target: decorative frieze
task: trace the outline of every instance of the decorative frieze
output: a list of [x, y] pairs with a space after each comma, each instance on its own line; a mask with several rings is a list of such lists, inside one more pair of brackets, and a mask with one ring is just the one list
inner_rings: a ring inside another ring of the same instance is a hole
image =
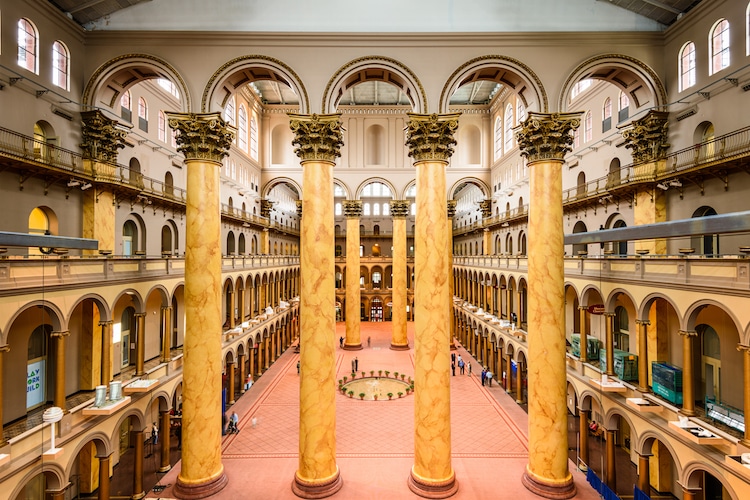
[[363, 205], [362, 201], [358, 200], [343, 200], [343, 212], [346, 218], [360, 218], [362, 214]]
[[176, 139], [178, 151], [184, 154], [186, 160], [205, 160], [219, 162], [228, 154], [234, 137], [234, 133], [231, 126], [227, 125], [219, 113], [202, 114], [166, 112], [169, 126], [178, 132]]
[[633, 121], [630, 127], [622, 131], [622, 136], [626, 139], [625, 147], [632, 150], [632, 155], [634, 162], [649, 162], [659, 160], [665, 157], [670, 146], [668, 142], [668, 112], [662, 111], [650, 110], [643, 118]]
[[544, 113], [529, 112], [528, 117], [522, 124], [521, 130], [516, 133], [516, 139], [519, 145], [522, 156], [526, 157], [528, 162], [553, 159], [558, 160], [563, 160], [566, 153], [572, 149], [573, 139], [572, 132], [580, 126], [580, 112], [566, 113], [554, 113], [550, 114]]
[[404, 218], [408, 216], [410, 212], [410, 202], [407, 200], [390, 200], [390, 213], [393, 218]]
[[107, 162], [117, 162], [118, 150], [125, 148], [125, 139], [128, 133], [128, 129], [117, 121], [106, 117], [100, 110], [81, 111], [82, 121], [82, 133], [83, 141], [80, 145], [83, 151], [84, 158], [92, 160], [97, 160]]
[[341, 156], [340, 149], [343, 144], [343, 128], [340, 119], [341, 114], [314, 114], [310, 115], [294, 114], [289, 114], [291, 131], [295, 134], [292, 144], [297, 146], [293, 152], [303, 161], [325, 161], [334, 162], [336, 157]]
[[422, 114], [408, 113], [409, 119], [407, 126], [407, 135], [406, 144], [409, 148], [409, 156], [413, 157], [415, 161], [448, 161], [453, 153], [453, 147], [456, 143], [454, 134], [458, 126], [459, 113], [437, 115], [436, 114], [426, 115]]

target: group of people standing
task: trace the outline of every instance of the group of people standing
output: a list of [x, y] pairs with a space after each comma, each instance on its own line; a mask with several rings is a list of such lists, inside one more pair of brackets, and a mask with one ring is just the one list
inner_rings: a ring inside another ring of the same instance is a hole
[[[453, 352], [451, 354], [451, 370], [452, 376], [456, 376], [456, 368], [458, 367], [460, 375], [468, 374], [471, 377], [472, 371], [472, 366], [471, 362], [465, 362], [460, 355]], [[481, 382], [483, 386], [486, 385], [491, 386], [493, 374], [486, 366], [482, 371], [481, 376]]]

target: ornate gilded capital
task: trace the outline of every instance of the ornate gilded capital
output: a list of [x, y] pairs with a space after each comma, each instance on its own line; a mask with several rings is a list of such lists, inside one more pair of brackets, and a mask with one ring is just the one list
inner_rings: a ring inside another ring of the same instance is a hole
[[269, 218], [272, 209], [276, 202], [265, 198], [260, 199], [260, 212], [262, 217]]
[[678, 334], [685, 337], [694, 337], [698, 335], [697, 332], [697, 331], [678, 330]]
[[84, 158], [91, 160], [96, 160], [110, 162], [116, 162], [118, 154], [118, 150], [125, 147], [125, 139], [128, 133], [128, 127], [119, 123], [118, 121], [108, 118], [99, 110], [81, 112], [83, 126], [82, 127], [82, 133], [83, 141], [80, 145], [83, 151]]
[[6, 352], [10, 352], [10, 346], [9, 344], [5, 344], [7, 345], [0, 346], [0, 353]]
[[447, 215], [448, 219], [452, 219], [455, 215], [456, 211], [457, 201], [455, 200], [447, 200]]
[[340, 119], [341, 113], [335, 114], [314, 114], [310, 115], [296, 114], [289, 114], [291, 131], [295, 134], [292, 144], [297, 146], [293, 152], [303, 161], [323, 161], [334, 162], [336, 157], [341, 156], [340, 149], [343, 144], [343, 128]]
[[651, 324], [650, 320], [644, 320], [636, 319], [635, 321], [636, 325], [643, 325], [648, 326]]
[[643, 118], [633, 121], [630, 127], [622, 131], [622, 136], [626, 139], [625, 147], [631, 149], [634, 162], [644, 162], [655, 161], [664, 158], [670, 146], [668, 142], [668, 112], [662, 111], [650, 110]]
[[408, 200], [390, 200], [390, 213], [393, 218], [404, 218], [408, 216], [410, 212], [410, 204]]
[[70, 331], [54, 331], [50, 333], [50, 337], [55, 338], [62, 338], [66, 337], [70, 335]]
[[479, 202], [478, 203], [481, 213], [483, 218], [488, 218], [492, 216], [492, 199], [486, 199]]
[[581, 112], [563, 113], [555, 113], [549, 114], [545, 113], [529, 112], [528, 117], [522, 124], [522, 128], [516, 134], [516, 139], [519, 145], [522, 156], [526, 157], [528, 162], [553, 159], [562, 161], [566, 153], [571, 150], [574, 138], [571, 132], [579, 128]]
[[407, 134], [406, 144], [409, 148], [409, 156], [413, 157], [415, 161], [427, 161], [431, 160], [448, 162], [453, 153], [453, 147], [456, 143], [454, 134], [458, 126], [458, 119], [461, 113], [443, 114], [433, 114], [429, 115], [412, 113], [407, 113], [409, 119], [406, 130]]
[[298, 217], [302, 217], [302, 209], [303, 203], [302, 205], [302, 200], [297, 200], [295, 201], [296, 209]]
[[[738, 352], [746, 353], [744, 354], [750, 353], [750, 347], [749, 345], [737, 344], [736, 348]], [[1, 351], [3, 349], [1, 348], [0, 348]]]
[[186, 160], [203, 160], [219, 162], [227, 155], [234, 137], [234, 133], [231, 126], [227, 125], [219, 113], [209, 113], [203, 114], [166, 112], [169, 126], [178, 132], [176, 139], [178, 145], [177, 149], [184, 155]]
[[361, 200], [343, 200], [343, 212], [346, 218], [360, 218], [362, 214], [363, 205]]

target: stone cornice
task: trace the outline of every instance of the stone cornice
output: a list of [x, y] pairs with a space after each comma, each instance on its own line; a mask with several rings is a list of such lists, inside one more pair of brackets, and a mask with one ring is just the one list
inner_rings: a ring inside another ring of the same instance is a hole
[[227, 125], [219, 113], [209, 113], [203, 114], [166, 112], [168, 119], [169, 126], [179, 132], [176, 138], [178, 151], [184, 154], [186, 160], [203, 160], [219, 162], [228, 154], [233, 140], [234, 134], [231, 126]]
[[406, 144], [409, 148], [409, 156], [413, 157], [415, 162], [424, 161], [448, 161], [453, 153], [453, 147], [456, 143], [454, 134], [458, 127], [458, 119], [461, 114], [434, 114], [428, 115], [412, 113], [408, 113], [409, 120], [406, 132], [407, 136]]
[[529, 112], [528, 117], [522, 124], [521, 130], [516, 133], [516, 137], [522, 156], [526, 157], [528, 162], [544, 160], [563, 160], [566, 153], [570, 151], [574, 139], [571, 132], [579, 127], [581, 112], [565, 113], [554, 113], [550, 114], [544, 113]]
[[340, 149], [343, 144], [343, 129], [338, 112], [334, 114], [314, 114], [310, 115], [296, 114], [289, 114], [291, 131], [295, 134], [292, 144], [297, 146], [293, 152], [303, 161], [323, 161], [334, 162], [336, 157], [341, 156]]

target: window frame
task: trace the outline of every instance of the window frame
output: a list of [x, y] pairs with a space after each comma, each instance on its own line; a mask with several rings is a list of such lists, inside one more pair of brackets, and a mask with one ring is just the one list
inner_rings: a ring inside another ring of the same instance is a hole
[[696, 50], [695, 43], [691, 41], [687, 41], [682, 47], [679, 53], [678, 59], [679, 75], [678, 81], [679, 91], [681, 92], [695, 85], [697, 78], [697, 71]]
[[61, 40], [56, 40], [52, 46], [52, 81], [54, 85], [66, 91], [70, 89], [70, 52], [66, 45]]
[[35, 25], [27, 18], [22, 18], [17, 21], [16, 28], [17, 56], [16, 61], [19, 66], [35, 74], [39, 75], [39, 32]]
[[[731, 52], [730, 25], [728, 19], [722, 18], [717, 21], [712, 27], [709, 34], [709, 46], [710, 50], [709, 67], [709, 75], [711, 76], [729, 67], [731, 63]], [[721, 45], [718, 51], [715, 45], [718, 37]], [[716, 60], [720, 61], [721, 67], [716, 68]], [[718, 31], [722, 25], [726, 25], [725, 29]]]

